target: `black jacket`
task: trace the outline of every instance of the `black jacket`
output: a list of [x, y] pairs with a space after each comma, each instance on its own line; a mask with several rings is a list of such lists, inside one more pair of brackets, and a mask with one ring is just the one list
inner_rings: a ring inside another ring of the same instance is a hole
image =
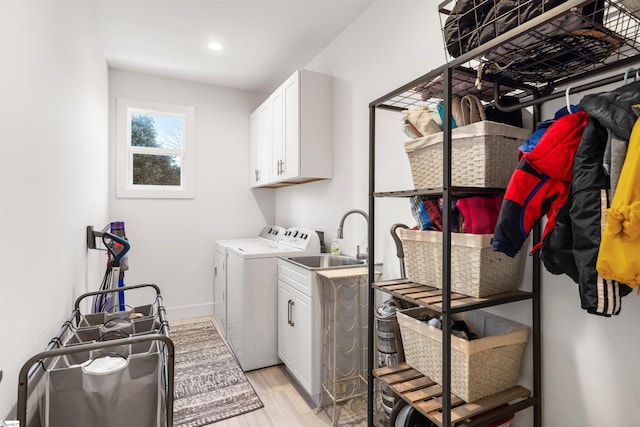
[[569, 199], [557, 214], [555, 226], [546, 236], [543, 243], [540, 256], [546, 268], [553, 274], [566, 274], [578, 283], [581, 302], [581, 307], [590, 313], [608, 316], [620, 313], [620, 298], [632, 291], [628, 286], [603, 280], [596, 271], [596, 264], [601, 237], [602, 212], [609, 206], [609, 177], [603, 166], [604, 154], [610, 132], [623, 139], [628, 140], [637, 117], [630, 107], [640, 101], [640, 82], [634, 82], [610, 92], [584, 96], [579, 106], [590, 115], [590, 119], [583, 133], [574, 161], [574, 167]]

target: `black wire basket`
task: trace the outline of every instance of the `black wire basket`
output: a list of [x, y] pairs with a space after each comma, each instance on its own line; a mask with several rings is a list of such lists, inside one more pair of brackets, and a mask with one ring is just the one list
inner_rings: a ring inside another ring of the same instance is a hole
[[562, 13], [554, 13], [553, 9], [569, 3], [564, 0], [445, 0], [439, 7], [445, 51], [450, 57], [457, 58], [509, 32], [526, 23], [536, 23], [529, 31], [512, 38], [504, 36], [507, 41], [484, 52], [477, 58], [482, 64], [481, 73], [520, 82], [548, 82], [596, 67], [603, 63], [614, 62], [640, 54], [638, 35], [640, 26], [639, 15], [640, 0], [623, 0], [619, 2], [600, 0], [571, 3], [580, 4]]

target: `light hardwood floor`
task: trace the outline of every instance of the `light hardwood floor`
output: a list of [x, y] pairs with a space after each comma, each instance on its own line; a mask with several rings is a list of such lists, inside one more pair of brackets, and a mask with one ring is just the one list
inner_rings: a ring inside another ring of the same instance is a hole
[[[315, 415], [315, 405], [303, 397], [282, 364], [249, 372], [245, 374], [265, 406], [261, 409], [211, 424], [205, 427], [325, 427], [331, 425], [331, 421], [325, 410]], [[338, 426], [366, 426], [366, 420], [353, 422], [341, 416], [338, 420]], [[215, 319], [211, 317], [169, 322], [174, 325], [178, 324], [206, 320], [211, 320], [216, 325]]]

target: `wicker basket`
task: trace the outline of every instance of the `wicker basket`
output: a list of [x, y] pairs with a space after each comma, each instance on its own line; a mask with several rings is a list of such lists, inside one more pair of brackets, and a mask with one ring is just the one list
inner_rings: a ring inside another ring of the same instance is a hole
[[[470, 341], [451, 335], [451, 392], [467, 402], [471, 402], [515, 386], [520, 375], [522, 357], [528, 338], [528, 327], [482, 311], [473, 311], [454, 316], [465, 321], [469, 327], [480, 338]], [[407, 363], [416, 370], [442, 385], [442, 331], [417, 319], [426, 314], [434, 318], [440, 315], [425, 308], [419, 307], [401, 311], [397, 313]]]
[[[484, 297], [512, 290], [518, 289], [522, 280], [526, 255], [526, 243], [514, 259], [491, 248], [491, 234], [479, 234], [451, 233], [451, 291], [474, 297]], [[442, 289], [442, 233], [437, 231], [422, 231], [403, 229], [397, 229], [398, 234], [402, 242], [405, 256], [405, 265], [408, 279], [417, 283]]]
[[[531, 136], [531, 131], [509, 125], [487, 121], [482, 121], [452, 129], [452, 186], [506, 188], [517, 163], [518, 148], [524, 140]], [[422, 189], [441, 187], [443, 183], [442, 175], [443, 169], [443, 132], [405, 142], [405, 150], [408, 156], [415, 188]]]

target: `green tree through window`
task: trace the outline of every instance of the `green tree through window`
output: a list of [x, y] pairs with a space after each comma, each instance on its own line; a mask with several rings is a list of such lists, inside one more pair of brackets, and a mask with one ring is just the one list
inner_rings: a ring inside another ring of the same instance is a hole
[[[159, 185], [180, 186], [180, 158], [176, 156], [168, 155], [133, 153], [133, 184], [138, 185]], [[131, 146], [140, 147], [163, 148], [162, 144], [157, 141], [158, 131], [156, 127], [156, 123], [153, 116], [138, 114], [132, 114], [131, 119]], [[173, 133], [176, 138], [182, 138], [182, 133], [180, 128], [178, 131]], [[176, 142], [181, 146], [181, 140]]]
[[118, 97], [116, 105], [116, 198], [155, 198], [194, 199], [195, 161], [195, 110], [193, 106], [181, 105], [122, 97]]

